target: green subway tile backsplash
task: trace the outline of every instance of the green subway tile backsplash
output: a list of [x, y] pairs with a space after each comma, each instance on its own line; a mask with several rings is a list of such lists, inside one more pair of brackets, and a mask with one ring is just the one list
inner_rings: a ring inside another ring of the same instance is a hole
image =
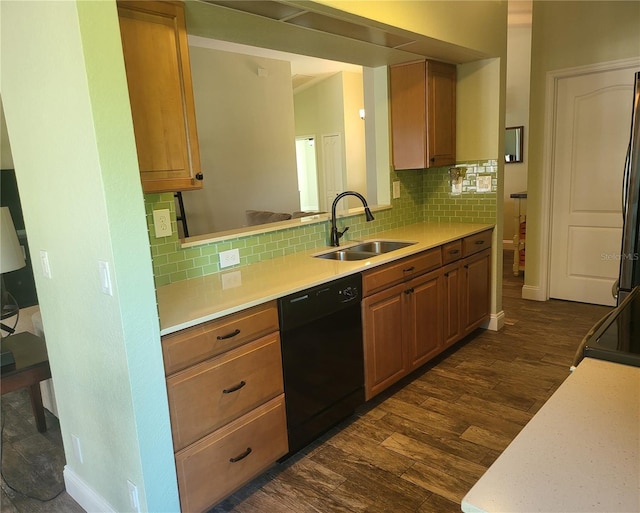
[[[391, 171], [391, 182], [400, 181], [400, 198], [392, 200], [392, 208], [375, 212], [375, 220], [368, 223], [362, 214], [337, 219], [339, 229], [350, 226], [342, 241], [354, 240], [371, 237], [377, 232], [425, 221], [495, 223], [497, 208], [497, 161], [487, 161], [458, 163], [457, 166], [467, 167], [467, 172], [460, 195], [452, 195], [448, 167], [423, 170]], [[145, 194], [145, 206], [156, 287], [175, 282], [219, 272], [219, 252], [238, 248], [240, 256], [239, 267], [289, 254], [328, 246], [330, 225], [328, 221], [300, 227], [288, 228], [264, 234], [233, 238], [196, 247], [182, 249], [178, 238], [175, 203], [173, 193]], [[153, 210], [170, 209], [173, 236], [156, 238], [153, 223]], [[491, 176], [491, 192], [479, 193], [476, 189], [476, 178], [478, 174]]]

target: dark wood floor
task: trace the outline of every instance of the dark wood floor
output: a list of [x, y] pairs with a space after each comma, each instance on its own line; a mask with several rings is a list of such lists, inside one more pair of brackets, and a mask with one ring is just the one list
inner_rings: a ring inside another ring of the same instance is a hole
[[[354, 416], [290, 459], [275, 466], [213, 509], [211, 513], [398, 512], [459, 512], [461, 498], [567, 376], [575, 348], [589, 328], [610, 309], [604, 307], [559, 301], [533, 302], [519, 299], [523, 278], [512, 276], [510, 253], [505, 251], [503, 306], [506, 316], [505, 327], [499, 332], [479, 331], [360, 409]], [[63, 491], [51, 501], [45, 500], [63, 490], [64, 455], [57, 418], [47, 413], [48, 432], [40, 435], [35, 428], [26, 390], [2, 396], [2, 513], [33, 512], [79, 513], [83, 510]]]

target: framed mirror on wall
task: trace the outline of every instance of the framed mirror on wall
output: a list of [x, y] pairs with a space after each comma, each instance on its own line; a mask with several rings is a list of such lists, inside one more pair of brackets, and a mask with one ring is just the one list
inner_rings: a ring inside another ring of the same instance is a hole
[[517, 126], [515, 127], [507, 127], [505, 137], [505, 163], [519, 163], [523, 162], [523, 136], [524, 126]]

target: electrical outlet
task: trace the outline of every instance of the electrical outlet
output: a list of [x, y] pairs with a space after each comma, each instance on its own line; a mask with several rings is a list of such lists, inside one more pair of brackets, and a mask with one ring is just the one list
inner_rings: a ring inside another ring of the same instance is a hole
[[140, 507], [138, 491], [137, 486], [131, 482], [132, 481], [127, 480], [128, 490], [130, 501], [130, 505], [133, 511], [139, 513], [140, 511]]
[[80, 440], [80, 438], [73, 434], [71, 435], [73, 451], [75, 457], [81, 464], [83, 463], [83, 459]]
[[161, 209], [159, 210], [153, 210], [153, 216], [156, 239], [157, 238], [170, 236], [172, 233], [170, 215], [170, 209]]
[[400, 182], [398, 181], [393, 181], [393, 199], [397, 199], [400, 198]]
[[219, 257], [220, 267], [225, 268], [230, 266], [240, 264], [239, 249], [231, 249], [231, 250], [220, 252]]

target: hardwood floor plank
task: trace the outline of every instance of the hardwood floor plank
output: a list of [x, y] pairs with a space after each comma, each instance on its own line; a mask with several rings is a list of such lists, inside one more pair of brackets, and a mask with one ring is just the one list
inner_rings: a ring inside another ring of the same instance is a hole
[[448, 415], [450, 412], [443, 408], [439, 411], [431, 406], [431, 404], [450, 404], [438, 399], [432, 398], [427, 398], [421, 406], [415, 406], [406, 404], [392, 397], [379, 406], [384, 411], [395, 414], [408, 420], [422, 424], [434, 424], [440, 429], [452, 432], [459, 435], [466, 430], [469, 424], [464, 418]]
[[504, 435], [476, 426], [470, 426], [461, 436], [462, 439], [472, 442], [477, 445], [502, 452], [509, 444], [512, 440], [512, 437]]
[[371, 463], [328, 444], [324, 448], [316, 453], [313, 457], [315, 461], [348, 478], [335, 492], [351, 495], [367, 505], [367, 511], [376, 511], [372, 508], [382, 506], [388, 508], [387, 511], [415, 511], [429, 494], [426, 490], [407, 481], [399, 476], [381, 469]]
[[464, 440], [456, 434], [440, 429], [435, 424], [420, 424], [392, 414], [389, 414], [378, 422], [394, 429], [394, 432], [401, 434], [433, 447], [476, 463], [483, 464], [488, 452], [487, 448]]
[[452, 501], [436, 494], [433, 494], [423, 502], [417, 512], [418, 513], [460, 513], [460, 503]]

